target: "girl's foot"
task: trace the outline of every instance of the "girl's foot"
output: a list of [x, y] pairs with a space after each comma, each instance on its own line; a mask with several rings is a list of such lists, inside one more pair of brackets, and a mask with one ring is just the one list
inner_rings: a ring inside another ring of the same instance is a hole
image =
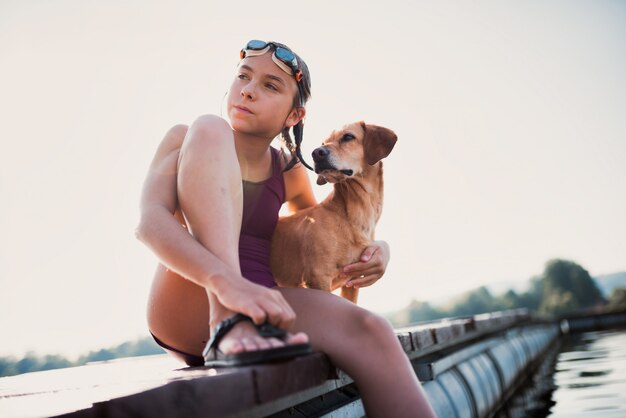
[[308, 343], [308, 337], [305, 333], [301, 332], [293, 334], [288, 333], [283, 339], [272, 337], [264, 337], [260, 335], [257, 329], [252, 322], [246, 321], [241, 321], [234, 326], [221, 340], [218, 345], [218, 349], [225, 354], [234, 354], [249, 351], [265, 350], [267, 349], [283, 347], [287, 345], [295, 345]]

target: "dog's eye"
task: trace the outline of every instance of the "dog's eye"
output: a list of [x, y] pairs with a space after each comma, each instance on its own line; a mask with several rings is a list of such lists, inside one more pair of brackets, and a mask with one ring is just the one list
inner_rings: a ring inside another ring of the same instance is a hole
[[342, 142], [346, 142], [355, 139], [355, 136], [349, 133], [347, 133], [343, 135], [341, 139]]

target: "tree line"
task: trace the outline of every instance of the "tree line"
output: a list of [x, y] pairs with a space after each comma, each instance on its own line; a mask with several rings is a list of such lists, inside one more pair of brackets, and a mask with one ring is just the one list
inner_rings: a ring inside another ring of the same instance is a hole
[[27, 353], [23, 358], [19, 359], [13, 356], [4, 357], [0, 357], [0, 376], [8, 376], [31, 372], [85, 365], [90, 362], [103, 361], [124, 357], [130, 357], [165, 353], [154, 341], [150, 336], [133, 341], [125, 342], [117, 346], [88, 352], [90, 353], [81, 356], [75, 361], [71, 361], [60, 355], [49, 355], [39, 356], [32, 352]]
[[414, 300], [405, 308], [388, 316], [391, 322], [398, 327], [424, 321], [434, 320], [449, 317], [461, 317], [502, 310], [521, 308], [526, 308], [541, 315], [550, 316], [558, 316], [585, 309], [626, 309], [626, 288], [615, 289], [608, 300], [604, 298], [595, 281], [583, 267], [572, 261], [560, 259], [555, 259], [547, 262], [542, 274], [530, 279], [530, 286], [528, 291], [518, 293], [511, 289], [499, 296], [495, 296], [484, 286], [468, 292], [456, 300], [444, 306], [434, 306], [427, 302]]

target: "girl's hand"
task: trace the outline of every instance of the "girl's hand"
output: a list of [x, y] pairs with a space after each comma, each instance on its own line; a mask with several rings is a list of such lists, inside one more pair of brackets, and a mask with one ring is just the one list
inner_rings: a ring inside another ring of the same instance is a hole
[[384, 241], [375, 241], [364, 250], [358, 262], [348, 265], [343, 268], [343, 274], [350, 278], [345, 286], [359, 288], [369, 286], [373, 284], [384, 275], [388, 263], [390, 259], [390, 252], [389, 245]]
[[244, 314], [252, 318], [255, 324], [259, 325], [267, 321], [273, 325], [286, 330], [290, 329], [294, 322], [296, 317], [295, 313], [279, 291], [262, 286], [249, 281], [243, 277], [220, 276], [214, 278], [215, 287], [213, 286], [214, 293], [224, 307], [232, 311]]

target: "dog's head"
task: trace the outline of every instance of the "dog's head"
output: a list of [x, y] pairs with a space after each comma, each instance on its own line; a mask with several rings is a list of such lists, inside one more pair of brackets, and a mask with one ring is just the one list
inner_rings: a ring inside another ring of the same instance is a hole
[[397, 140], [396, 134], [388, 128], [367, 124], [361, 121], [347, 125], [337, 131], [333, 131], [329, 137], [317, 148], [311, 153], [315, 164], [315, 171], [318, 175], [317, 183], [321, 185], [327, 182], [336, 183], [344, 180], [352, 176], [361, 174], [366, 170], [367, 165], [371, 166], [376, 164], [383, 158], [389, 155]]

